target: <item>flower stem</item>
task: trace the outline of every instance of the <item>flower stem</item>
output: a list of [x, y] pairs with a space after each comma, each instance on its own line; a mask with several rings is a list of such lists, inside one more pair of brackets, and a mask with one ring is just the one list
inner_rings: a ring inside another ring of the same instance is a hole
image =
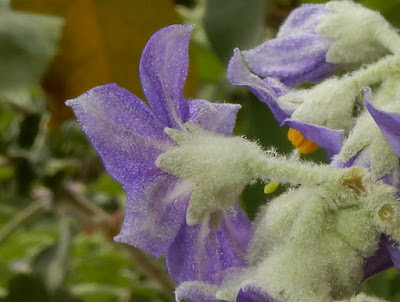
[[[367, 86], [369, 86], [378, 82], [385, 78], [389, 75], [394, 74], [400, 74], [400, 54], [395, 54], [386, 57], [374, 63], [367, 66], [366, 68], [360, 69], [349, 75], [344, 76], [342, 79], [352, 85], [355, 89], [359, 90]], [[400, 41], [399, 44], [397, 53], [400, 51]]]
[[271, 156], [267, 154], [263, 158], [259, 158], [250, 163], [250, 167], [257, 177], [264, 180], [270, 180], [296, 184], [301, 184], [315, 186], [324, 186], [329, 187], [333, 185], [337, 186], [337, 185], [350, 187], [359, 191], [363, 191], [361, 180], [365, 174], [362, 169], [353, 167], [344, 169], [325, 165], [320, 165], [287, 159], [288, 158], [277, 156]]

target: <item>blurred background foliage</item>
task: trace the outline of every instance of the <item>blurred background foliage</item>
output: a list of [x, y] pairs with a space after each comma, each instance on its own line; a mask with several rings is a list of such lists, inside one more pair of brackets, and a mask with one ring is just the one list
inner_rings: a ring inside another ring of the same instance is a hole
[[[112, 242], [112, 237], [118, 232], [123, 216], [125, 197], [120, 185], [113, 181], [104, 171], [100, 161], [64, 102], [79, 95], [91, 87], [110, 82], [116, 82], [143, 98], [137, 71], [140, 55], [147, 40], [158, 28], [175, 23], [196, 24], [192, 40], [189, 77], [185, 90], [185, 97], [197, 97], [217, 102], [222, 101], [241, 103], [242, 107], [235, 131], [259, 142], [266, 147], [274, 146], [279, 152], [288, 153], [293, 150], [286, 138], [287, 129], [279, 128], [268, 109], [246, 90], [233, 87], [226, 80], [225, 69], [234, 48], [248, 49], [273, 36], [285, 17], [303, 1], [283, 0], [128, 0], [0, 0], [0, 301], [61, 301], [107, 302], [116, 301], [171, 301], [174, 284], [167, 276], [162, 259], [158, 260], [134, 248]], [[396, 270], [392, 269], [373, 278], [364, 284], [362, 289], [393, 301], [400, 301], [400, 279]], [[247, 188], [240, 199], [249, 217], [254, 218], [257, 208], [284, 190], [280, 187], [274, 194], [264, 195], [262, 184], [255, 184]], [[396, 0], [364, 0], [363, 4], [379, 11], [396, 26], [400, 26], [400, 2]], [[305, 158], [326, 163], [326, 154], [321, 150]], [[304, 1], [318, 3], [327, 1]]]

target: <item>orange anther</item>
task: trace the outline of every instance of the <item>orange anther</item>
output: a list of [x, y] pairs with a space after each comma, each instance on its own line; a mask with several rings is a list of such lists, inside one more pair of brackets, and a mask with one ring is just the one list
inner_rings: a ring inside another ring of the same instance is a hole
[[312, 141], [304, 137], [301, 133], [301, 132], [292, 128], [289, 128], [288, 134], [288, 138], [294, 146], [298, 149], [300, 153], [304, 154], [308, 154], [313, 152], [320, 148]]

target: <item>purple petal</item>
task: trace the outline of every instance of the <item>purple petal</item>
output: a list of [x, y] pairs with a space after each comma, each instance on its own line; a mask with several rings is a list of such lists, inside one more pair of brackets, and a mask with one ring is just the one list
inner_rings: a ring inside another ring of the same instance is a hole
[[335, 130], [324, 127], [290, 119], [285, 119], [281, 124], [281, 126], [288, 126], [301, 132], [302, 135], [308, 139], [313, 141], [317, 145], [326, 150], [330, 159], [335, 155], [339, 153], [342, 145], [343, 130]]
[[275, 299], [266, 292], [257, 287], [249, 285], [242, 287], [237, 296], [236, 302], [277, 302], [279, 301]]
[[231, 135], [233, 131], [235, 125], [236, 117], [237, 113], [241, 106], [237, 104], [221, 104], [213, 103], [206, 101], [198, 99], [188, 99], [189, 112], [188, 116], [188, 120], [192, 121], [199, 125], [203, 128], [211, 132], [218, 133], [226, 135]]
[[277, 37], [281, 37], [301, 33], [316, 33], [316, 29], [319, 25], [331, 12], [322, 4], [304, 4], [299, 7], [293, 10], [281, 26], [277, 35]]
[[65, 104], [71, 106], [81, 125], [83, 130], [102, 160], [108, 173], [119, 182], [125, 186], [129, 186], [134, 183], [143, 170], [150, 172], [149, 167], [155, 167], [153, 163], [157, 159], [158, 155], [168, 148], [171, 144], [167, 135], [163, 133], [164, 126], [142, 101], [126, 90], [115, 84], [109, 84], [93, 88], [75, 99], [69, 100]]
[[364, 266], [364, 280], [393, 266], [393, 261], [392, 263], [390, 252], [389, 254], [388, 248], [391, 244], [389, 240], [386, 235], [382, 235], [379, 244], [379, 248], [376, 252], [375, 255], [367, 259]]
[[243, 54], [251, 69], [257, 74], [264, 77], [278, 77], [285, 85], [293, 85], [303, 82], [314, 82], [319, 81], [334, 73], [339, 67], [326, 62], [326, 54], [332, 43], [332, 41], [317, 34], [316, 29], [319, 25], [331, 12], [326, 9], [324, 5], [314, 4], [307, 4], [293, 10], [280, 28], [276, 38], [269, 40], [257, 47], [248, 51], [244, 51]]
[[393, 243], [389, 243], [387, 247], [389, 253], [393, 264], [397, 269], [400, 273], [400, 247], [399, 243], [395, 243], [391, 242]]
[[357, 157], [357, 155], [356, 155], [352, 157], [346, 162], [344, 162], [339, 156], [335, 156], [332, 160], [330, 164], [331, 166], [339, 168], [348, 168], [353, 166], [355, 161]]
[[180, 301], [183, 299], [187, 299], [191, 302], [225, 302], [224, 300], [220, 300], [215, 297], [218, 287], [214, 285], [209, 284], [195, 281], [196, 282], [186, 282], [179, 285], [175, 292], [176, 301]]
[[179, 233], [174, 242], [168, 250], [166, 257], [169, 273], [178, 284], [187, 281], [203, 281], [214, 284], [219, 284], [223, 278], [223, 270], [235, 267], [242, 267], [246, 265], [246, 258], [247, 248], [252, 234], [250, 226], [250, 222], [242, 210], [237, 205], [235, 216], [229, 213], [225, 213], [217, 231], [209, 220], [192, 227], [185, 225], [181, 228]]
[[[271, 89], [272, 89], [276, 97], [279, 97], [289, 92], [293, 91], [294, 90], [290, 88], [282, 83], [282, 82], [275, 78], [268, 77], [264, 79], [263, 80], [264, 84]], [[292, 112], [292, 111], [293, 110], [289, 111]]]
[[227, 74], [230, 82], [234, 85], [246, 87], [262, 101], [268, 105], [276, 119], [280, 122], [289, 117], [295, 108], [293, 104], [282, 102], [278, 99], [276, 91], [282, 90], [282, 85], [278, 87], [272, 87], [269, 85], [276, 82], [276, 80], [268, 80], [264, 81], [249, 71], [244, 64], [242, 57], [239, 50], [235, 48], [234, 54], [229, 63]]
[[156, 177], [144, 179], [141, 184], [136, 186], [131, 190], [127, 192], [128, 196], [124, 221], [119, 235], [115, 237], [115, 241], [125, 243], [145, 250], [153, 254], [157, 257], [165, 253], [175, 238], [183, 224], [185, 224], [186, 211], [190, 195], [193, 189], [193, 185], [167, 174], [156, 168], [159, 171]]
[[303, 82], [315, 82], [332, 73], [337, 69], [334, 65], [326, 62], [326, 54], [331, 44], [331, 41], [315, 34], [302, 34], [272, 39], [249, 51], [243, 51], [243, 54], [251, 69], [257, 74], [264, 77], [275, 77], [279, 79], [286, 85], [293, 85]]
[[365, 101], [364, 103], [369, 112], [381, 130], [383, 134], [392, 148], [395, 153], [400, 157], [400, 114], [397, 113], [385, 112], [376, 108], [369, 102]]
[[187, 111], [187, 105], [184, 101], [183, 96], [183, 88], [186, 78], [188, 70], [188, 50], [191, 33], [193, 26], [175, 25], [171, 25], [160, 30], [153, 35], [149, 40], [142, 54], [139, 70], [143, 90], [151, 107], [159, 119], [163, 122], [165, 126], [176, 128], [186, 119]]

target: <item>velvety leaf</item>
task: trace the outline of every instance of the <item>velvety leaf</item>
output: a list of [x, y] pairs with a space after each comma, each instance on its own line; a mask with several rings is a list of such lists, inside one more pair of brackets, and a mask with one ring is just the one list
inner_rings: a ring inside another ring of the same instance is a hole
[[[139, 96], [143, 97], [138, 75], [138, 63], [143, 48], [150, 36], [157, 30], [167, 25], [180, 22], [175, 12], [173, 2], [162, 0], [145, 1], [107, 0], [13, 0], [12, 5], [17, 9], [28, 11], [46, 13], [65, 17], [66, 24], [61, 43], [61, 48], [54, 63], [44, 79], [43, 85], [48, 94], [49, 107], [52, 109], [54, 126], [71, 114], [70, 109], [64, 105], [64, 101], [78, 96], [94, 86], [111, 82], [115, 82]], [[190, 79], [187, 85], [189, 89], [189, 94], [194, 91], [195, 81]]]
[[204, 22], [205, 29], [212, 46], [219, 58], [226, 64], [233, 53], [233, 48], [238, 47], [241, 49], [248, 49], [254, 47], [262, 41], [262, 37], [264, 30], [264, 23], [267, 1], [263, 0], [230, 0], [228, 5], [227, 0], [207, 0]]

